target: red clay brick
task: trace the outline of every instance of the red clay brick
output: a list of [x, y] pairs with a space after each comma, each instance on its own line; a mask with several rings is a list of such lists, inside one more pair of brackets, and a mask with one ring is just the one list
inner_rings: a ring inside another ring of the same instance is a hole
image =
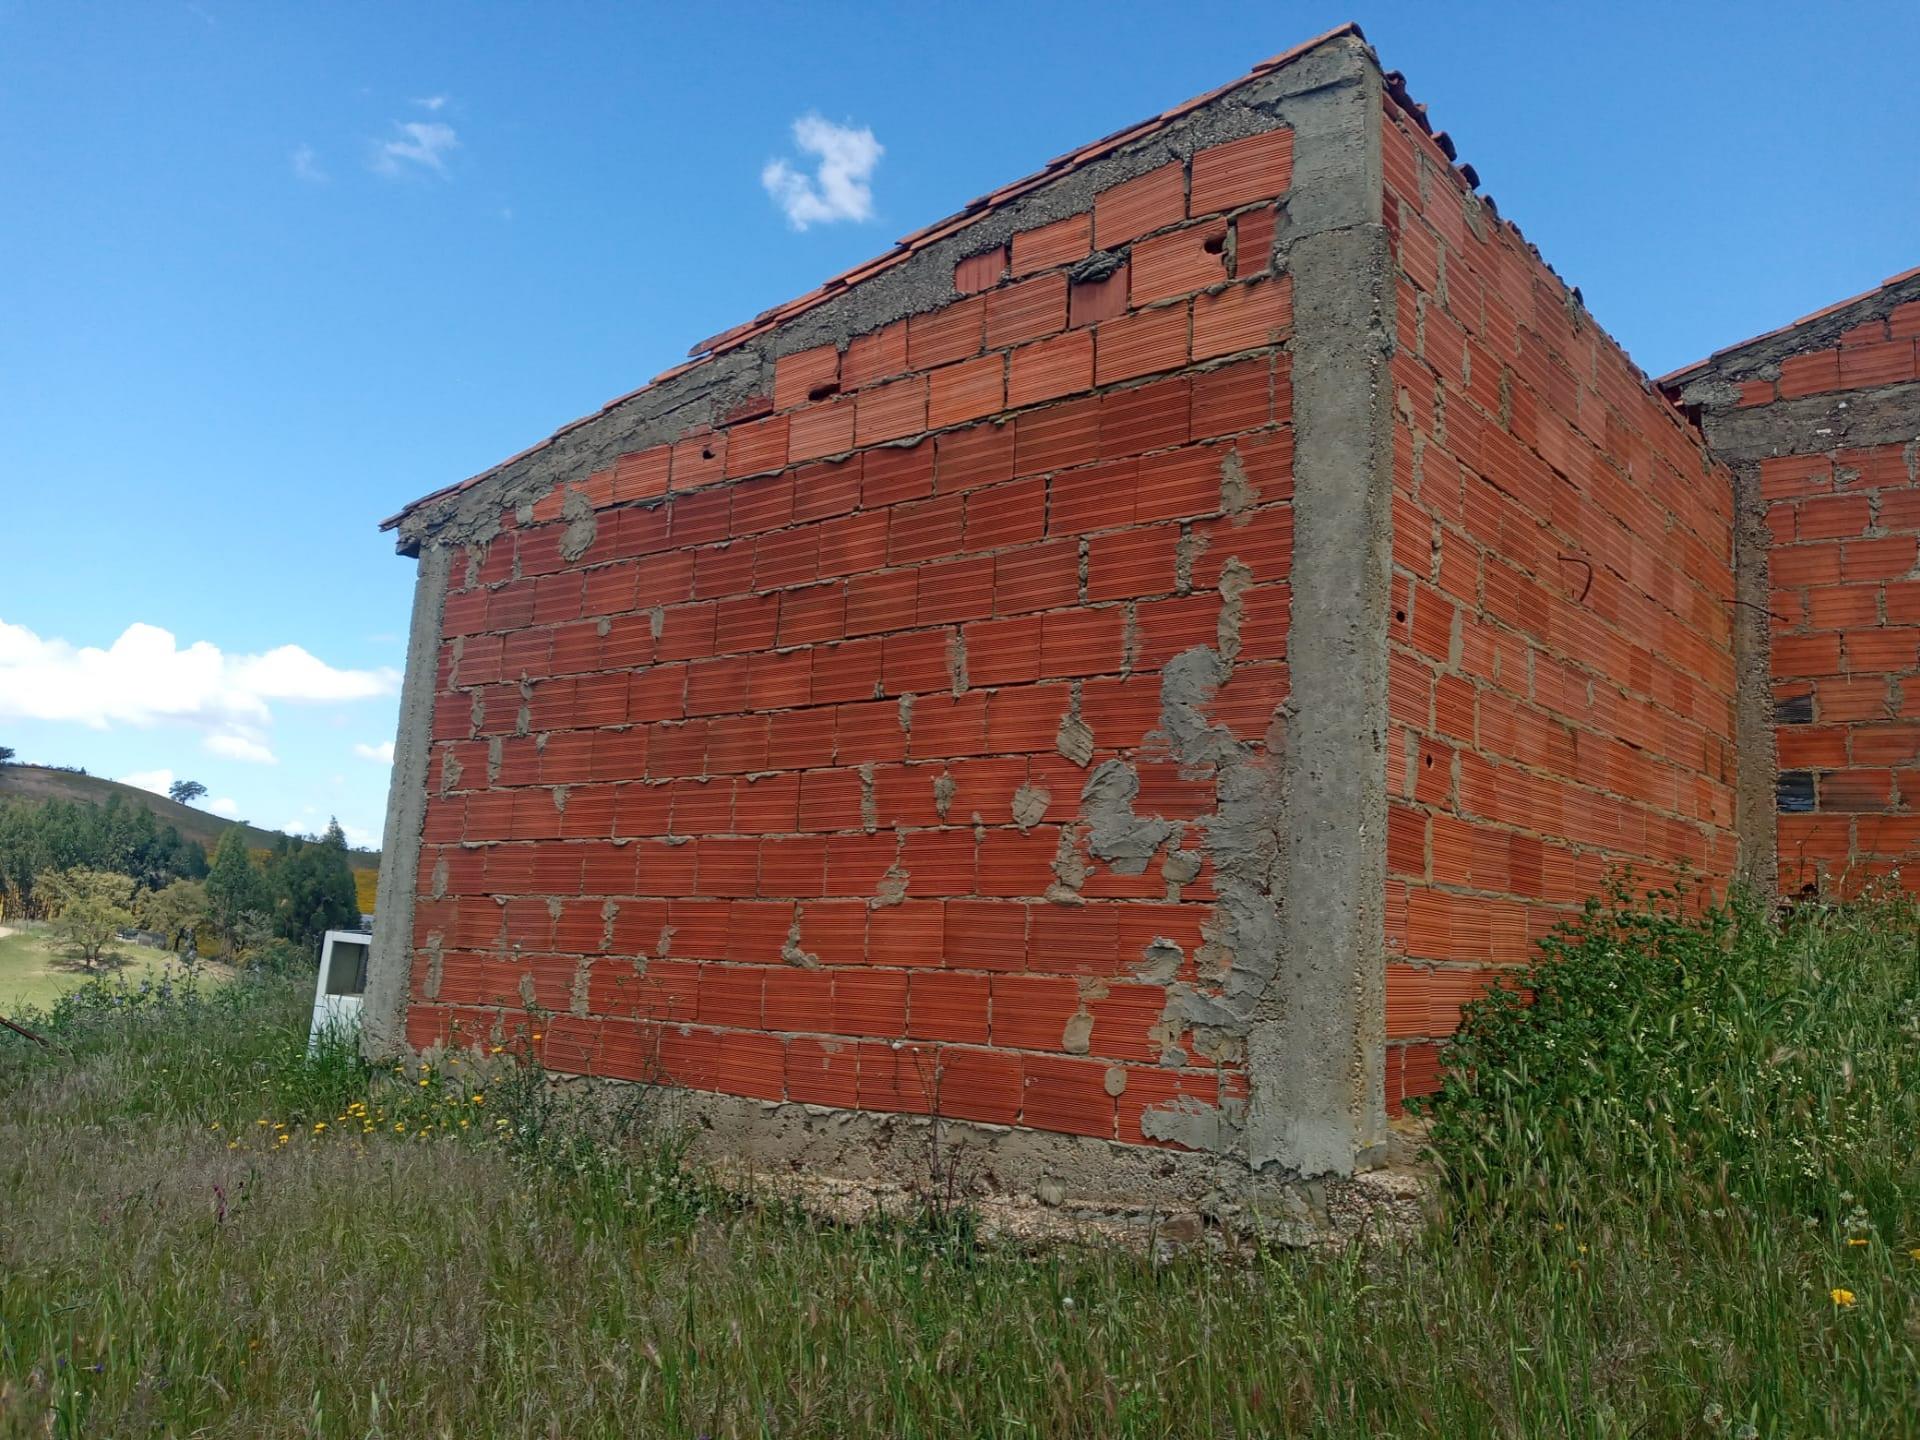
[[1195, 361], [1276, 343], [1285, 338], [1292, 325], [1291, 278], [1284, 276], [1230, 286], [1216, 294], [1200, 295], [1194, 302], [1192, 346]]
[[1184, 303], [1137, 312], [1106, 321], [1095, 330], [1095, 381], [1103, 385], [1181, 367], [1188, 356], [1188, 312]]
[[999, 355], [987, 355], [974, 360], [943, 367], [932, 372], [927, 407], [927, 425], [931, 428], [940, 428], [980, 418], [1002, 409], [1005, 403], [1005, 358]]
[[1085, 257], [1091, 249], [1091, 216], [1079, 213], [1030, 230], [1018, 232], [1013, 237], [1011, 251], [1011, 268], [1014, 276], [1019, 277], [1073, 262]]
[[925, 376], [913, 376], [863, 389], [858, 396], [855, 415], [855, 437], [859, 445], [876, 444], [910, 435], [926, 428], [928, 383]]
[[979, 355], [983, 347], [985, 300], [977, 295], [925, 314], [910, 317], [907, 323], [909, 367], [915, 370], [924, 370]]
[[966, 258], [956, 263], [954, 270], [954, 287], [964, 295], [990, 289], [998, 283], [1006, 273], [1008, 261], [1007, 247], [1000, 246]]
[[1100, 249], [1107, 249], [1182, 220], [1186, 216], [1184, 166], [1176, 161], [1097, 193], [1095, 199], [1093, 244]]
[[1137, 243], [1131, 250], [1129, 292], [1130, 304], [1136, 308], [1157, 301], [1188, 294], [1227, 280], [1226, 251], [1227, 224], [1223, 219], [1202, 222]]
[[1007, 403], [1010, 408], [1019, 408], [1091, 388], [1093, 381], [1094, 345], [1092, 332], [1077, 330], [1018, 348], [1009, 355]]
[[1284, 195], [1290, 186], [1292, 167], [1292, 131], [1282, 128], [1201, 150], [1193, 155], [1190, 212], [1195, 215], [1205, 215]]
[[1041, 276], [1005, 287], [987, 296], [985, 316], [985, 347], [991, 351], [1046, 337], [1064, 329], [1067, 323], [1067, 281], [1063, 274]]

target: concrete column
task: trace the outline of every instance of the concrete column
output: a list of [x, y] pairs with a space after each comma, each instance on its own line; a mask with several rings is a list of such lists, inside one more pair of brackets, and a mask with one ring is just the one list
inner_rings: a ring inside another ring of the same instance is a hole
[[1392, 284], [1382, 204], [1380, 73], [1356, 46], [1342, 82], [1296, 104], [1296, 186], [1285, 265], [1293, 275], [1294, 548], [1288, 657], [1291, 695], [1286, 711], [1280, 844], [1281, 954], [1249, 1036], [1251, 1096], [1247, 1137], [1250, 1164], [1301, 1175], [1348, 1174], [1373, 1162], [1384, 1145], [1387, 624], [1390, 592]]
[[1733, 467], [1734, 602], [1731, 616], [1735, 671], [1735, 827], [1738, 849], [1735, 865], [1735, 882], [1768, 900], [1777, 894], [1778, 878], [1776, 781], [1778, 772], [1771, 676], [1771, 634], [1769, 560], [1772, 537], [1766, 523], [1766, 506], [1761, 497], [1757, 464], [1747, 463]]
[[362, 1016], [362, 1050], [371, 1060], [388, 1060], [405, 1052], [417, 878], [428, 792], [432, 713], [442, 617], [452, 558], [445, 547], [425, 546], [420, 553], [388, 801], [366, 996]]

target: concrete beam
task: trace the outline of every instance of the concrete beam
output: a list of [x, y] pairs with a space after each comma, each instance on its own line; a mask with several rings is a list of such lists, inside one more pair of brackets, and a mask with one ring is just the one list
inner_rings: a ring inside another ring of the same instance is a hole
[[1704, 416], [1703, 429], [1714, 457], [1732, 466], [1777, 456], [1818, 453], [1837, 449], [1908, 443], [1920, 437], [1920, 381], [1866, 390], [1846, 390], [1823, 393], [1747, 408], [1710, 409]]

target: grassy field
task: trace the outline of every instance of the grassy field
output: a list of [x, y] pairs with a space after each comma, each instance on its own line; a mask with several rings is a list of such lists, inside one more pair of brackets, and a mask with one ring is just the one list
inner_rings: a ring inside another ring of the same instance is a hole
[[[0, 1015], [28, 1007], [44, 1008], [53, 1005], [59, 997], [87, 983], [94, 976], [46, 939], [39, 926], [28, 929], [12, 928], [12, 933], [0, 935]], [[179, 971], [178, 961], [165, 952], [129, 944], [116, 947], [103, 960], [103, 970], [111, 977], [132, 985], [159, 979], [170, 970]], [[209, 965], [205, 968], [209, 979], [225, 973], [224, 967]]]
[[1768, 923], [1602, 915], [1543, 977], [1537, 1006], [1476, 1021], [1477, 1076], [1456, 1081], [1435, 1122], [1450, 1182], [1432, 1229], [1397, 1242], [1310, 1253], [1275, 1250], [1155, 1261], [1111, 1248], [1065, 1247], [1032, 1257], [975, 1244], [964, 1219], [837, 1228], [727, 1194], [675, 1162], [675, 1138], [638, 1099], [630, 1127], [589, 1126], [506, 1057], [372, 1074], [344, 1049], [303, 1057], [305, 990], [293, 981], [243, 981], [212, 993], [78, 994], [44, 1022], [61, 1049], [0, 1044], [0, 1437], [162, 1434], [220, 1436], [1895, 1436], [1920, 1434], [1920, 1075], [1920, 925], [1909, 910], [1881, 907]]

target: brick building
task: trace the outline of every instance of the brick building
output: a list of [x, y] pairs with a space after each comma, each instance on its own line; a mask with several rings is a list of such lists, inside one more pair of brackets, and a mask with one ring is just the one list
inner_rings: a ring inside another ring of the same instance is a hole
[[[1741, 521], [1740, 647], [1757, 672], [1741, 727], [1742, 759], [1765, 784], [1751, 793], [1756, 833], [1777, 822], [1778, 885], [1791, 894], [1823, 887], [1849, 889], [1886, 877], [1920, 850], [1920, 278], [1914, 269], [1870, 292], [1728, 349], [1665, 378], [1661, 385], [1698, 416], [1712, 450], [1732, 468]], [[1773, 856], [1763, 854], [1757, 882], [1771, 884]]]
[[[819, 289], [701, 344], [692, 360], [480, 476], [417, 502], [389, 523], [420, 567], [365, 1032], [378, 1055], [529, 1029], [552, 1069], [684, 1087], [715, 1144], [763, 1161], [875, 1176], [921, 1169], [927, 1115], [967, 1137], [996, 1183], [1158, 1203], [1367, 1168], [1402, 1098], [1429, 1087], [1460, 1005], [1623, 866], [1656, 883], [1686, 872], [1716, 886], [1772, 863], [1772, 762], [1742, 752], [1767, 687], [1734, 566], [1741, 476], [1812, 515], [1840, 481], [1716, 461], [1689, 417], [1649, 384], [1489, 201], [1353, 27], [1342, 27], [1213, 93], [1056, 160]], [[1685, 378], [1690, 406], [1756, 399], [1770, 340]], [[1857, 794], [1872, 766], [1863, 728], [1814, 784], [1817, 797]], [[1831, 730], [1826, 661], [1792, 660]], [[1883, 347], [1913, 337], [1909, 315], [1876, 309]], [[1838, 601], [1808, 581], [1809, 634]], [[1797, 541], [1837, 539], [1840, 520], [1801, 521]]]

